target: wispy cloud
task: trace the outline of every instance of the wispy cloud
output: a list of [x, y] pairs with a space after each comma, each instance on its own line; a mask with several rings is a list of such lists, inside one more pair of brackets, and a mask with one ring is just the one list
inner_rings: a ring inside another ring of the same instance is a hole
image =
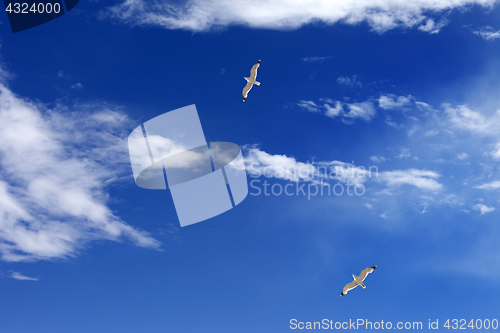
[[90, 241], [100, 239], [116, 241], [128, 239], [138, 246], [157, 248], [160, 244], [146, 233], [131, 226], [114, 214], [107, 205], [108, 195], [105, 188], [113, 180], [127, 174], [129, 162], [125, 140], [129, 129], [134, 125], [127, 116], [105, 104], [68, 106], [60, 105], [51, 110], [42, 105], [16, 95], [4, 85], [0, 85], [0, 198], [0, 258], [7, 261], [23, 261], [58, 258], [65, 258], [76, 255], [83, 245]]
[[500, 118], [498, 114], [488, 118], [481, 113], [472, 109], [465, 105], [460, 105], [457, 107], [452, 107], [448, 104], [443, 104], [445, 111], [448, 115], [451, 122], [453, 126], [459, 129], [483, 135], [487, 134], [491, 134], [496, 131], [500, 122]]
[[79, 83], [77, 83], [71, 86], [72, 89], [81, 90], [79, 91], [83, 90], [84, 86], [83, 88], [83, 84]]
[[399, 109], [408, 106], [412, 104], [413, 98], [411, 95], [405, 96], [398, 96], [390, 94], [388, 95], [382, 95], [378, 100], [379, 105], [382, 109], [387, 110]]
[[297, 103], [298, 106], [305, 109], [310, 112], [320, 112], [320, 107], [313, 102], [314, 101], [308, 101], [302, 100]]
[[443, 189], [443, 185], [436, 181], [441, 175], [433, 171], [422, 170], [414, 169], [409, 169], [407, 170], [401, 170], [381, 172], [380, 175], [380, 181], [386, 182], [390, 187], [398, 187], [404, 185], [411, 185], [416, 187], [422, 190], [431, 191], [438, 191]]
[[380, 155], [378, 156], [372, 156], [371, 155], [370, 160], [376, 163], [381, 163], [386, 161], [387, 159]]
[[433, 34], [439, 33], [440, 29], [443, 27], [448, 24], [448, 19], [444, 18], [440, 20], [436, 23], [434, 20], [429, 18], [425, 22], [425, 24], [420, 25], [418, 28], [419, 30]]
[[500, 144], [499, 142], [496, 146], [496, 150], [492, 152], [491, 151], [491, 156], [495, 159], [499, 160], [500, 158]]
[[454, 194], [449, 194], [444, 196], [440, 203], [449, 205], [449, 206], [453, 207], [462, 206], [464, 205], [464, 201], [463, 198], [461, 198]]
[[473, 207], [476, 210], [480, 211], [480, 215], [483, 215], [494, 211], [495, 209], [494, 207], [490, 207], [483, 204], [478, 204]]
[[36, 281], [40, 280], [38, 278], [34, 278], [23, 275], [21, 273], [12, 271], [8, 271], [11, 273], [10, 277], [14, 279], [28, 281]]
[[473, 33], [481, 37], [486, 40], [494, 40], [500, 38], [500, 30], [496, 31], [491, 27], [489, 26], [485, 26], [487, 27], [483, 27], [478, 30], [473, 31]]
[[347, 107], [350, 110], [342, 117], [348, 118], [353, 120], [359, 118], [367, 122], [368, 122], [375, 116], [376, 112], [372, 102], [370, 101], [367, 101], [359, 103], [346, 103]]
[[362, 83], [358, 80], [356, 75], [351, 76], [353, 77], [342, 76], [337, 78], [337, 83], [351, 87], [356, 86], [362, 87]]
[[[456, 107], [452, 107], [448, 104], [444, 103], [443, 106], [448, 117], [448, 119], [451, 124], [451, 128], [467, 132], [482, 137], [489, 137], [499, 141], [500, 137], [500, 133], [497, 131], [500, 126], [500, 110], [498, 110], [494, 113], [490, 115], [486, 115], [479, 111], [474, 110], [466, 105], [460, 105]], [[496, 142], [494, 150], [487, 154], [491, 156], [495, 159], [500, 159], [500, 143]], [[462, 154], [462, 157], [467, 156]]]
[[273, 155], [261, 150], [257, 145], [247, 145], [243, 147], [245, 154], [245, 162], [247, 166], [247, 170], [253, 177], [265, 176], [269, 178], [276, 178], [291, 181], [319, 181], [322, 177], [355, 184], [369, 182], [382, 183], [392, 188], [408, 185], [413, 186], [421, 190], [435, 192], [443, 189], [443, 185], [436, 180], [442, 176], [435, 171], [412, 169], [387, 171], [379, 173], [377, 167], [373, 172], [369, 169], [340, 161], [333, 161], [299, 162], [295, 158], [284, 155]]
[[343, 111], [343, 107], [341, 102], [337, 101], [335, 103], [335, 107], [331, 107], [329, 104], [325, 103], [323, 106], [325, 109], [326, 110], [324, 114], [328, 117], [333, 118], [334, 118], [340, 115]]
[[322, 62], [327, 59], [332, 58], [329, 56], [312, 56], [310, 57], [306, 57], [301, 59], [302, 61], [307, 62]]
[[[105, 9], [100, 15], [104, 18], [110, 18], [136, 26], [158, 26], [167, 29], [181, 29], [193, 31], [201, 31], [236, 25], [241, 25], [255, 28], [278, 29], [296, 29], [304, 25], [319, 22], [330, 24], [341, 23], [356, 25], [365, 21], [375, 32], [382, 33], [388, 30], [400, 27], [409, 28], [417, 27], [424, 32], [436, 33], [447, 22], [443, 19], [439, 20], [439, 16], [444, 17], [448, 11], [472, 5], [490, 7], [495, 4], [495, 0], [466, 0], [442, 1], [416, 0], [412, 1], [398, 0], [380, 0], [366, 1], [344, 0], [339, 1], [319, 0], [312, 2], [306, 2], [298, 0], [278, 0], [256, 1], [235, 0], [231, 1], [219, 0], [191, 0], [185, 1], [180, 4], [157, 0], [150, 1], [138, 0], [125, 0], [119, 4]], [[433, 19], [427, 16], [433, 13]], [[439, 23], [434, 23], [437, 18]]]
[[411, 155], [410, 149], [406, 148], [402, 148], [404, 149], [401, 149], [401, 153], [400, 154], [396, 156], [396, 158], [401, 159], [406, 159], [412, 156]]
[[326, 117], [335, 118], [339, 117], [341, 121], [347, 124], [353, 124], [355, 120], [360, 119], [369, 122], [375, 116], [376, 112], [372, 101], [368, 100], [364, 102], [354, 103], [346, 103], [325, 98], [323, 101], [327, 101], [321, 107], [312, 101], [301, 101], [296, 105], [311, 112], [319, 113], [322, 112]]
[[295, 158], [284, 155], [273, 155], [261, 150], [257, 145], [246, 145], [242, 147], [245, 154], [245, 163], [247, 166], [247, 172], [254, 177], [264, 176], [270, 178], [274, 178], [292, 181], [307, 181], [312, 182], [327, 178], [345, 182], [349, 181], [354, 184], [363, 183], [367, 178], [368, 174], [365, 168], [358, 167], [352, 164], [339, 161], [299, 162]]
[[476, 186], [476, 188], [481, 189], [489, 190], [493, 190], [500, 189], [500, 181], [495, 181], [488, 183], [478, 186]]

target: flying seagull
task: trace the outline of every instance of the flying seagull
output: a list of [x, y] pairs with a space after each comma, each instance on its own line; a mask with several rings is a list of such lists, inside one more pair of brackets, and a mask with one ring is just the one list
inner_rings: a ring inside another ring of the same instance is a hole
[[242, 92], [243, 100], [244, 101], [245, 101], [248, 95], [248, 93], [251, 89], [254, 83], [255, 84], [259, 86], [260, 86], [260, 82], [257, 82], [256, 79], [257, 74], [257, 70], [260, 65], [261, 60], [258, 60], [252, 68], [250, 77], [244, 77], [244, 78], [247, 82], [246, 86], [243, 89], [243, 94]]
[[374, 271], [377, 267], [378, 266], [373, 266], [363, 270], [358, 277], [353, 274], [352, 275], [354, 279], [354, 281], [345, 285], [341, 293], [341, 296], [344, 296], [349, 291], [360, 285], [364, 288], [366, 288], [366, 287], [363, 283], [363, 282], [368, 274]]

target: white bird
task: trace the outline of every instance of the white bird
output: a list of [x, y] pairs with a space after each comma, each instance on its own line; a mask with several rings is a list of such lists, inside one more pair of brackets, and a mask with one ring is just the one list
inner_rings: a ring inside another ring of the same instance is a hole
[[260, 65], [261, 60], [258, 60], [252, 68], [250, 77], [244, 77], [244, 78], [247, 82], [246, 86], [243, 89], [243, 94], [242, 92], [243, 100], [244, 101], [245, 101], [248, 95], [248, 93], [251, 89], [254, 83], [255, 84], [259, 86], [260, 86], [260, 82], [257, 82], [256, 79], [257, 74], [257, 70]]
[[344, 296], [349, 291], [360, 285], [364, 288], [366, 288], [366, 287], [363, 283], [363, 282], [368, 274], [374, 271], [377, 267], [378, 266], [373, 266], [363, 270], [358, 277], [353, 274], [352, 275], [354, 279], [354, 281], [345, 285], [342, 291], [341, 296]]

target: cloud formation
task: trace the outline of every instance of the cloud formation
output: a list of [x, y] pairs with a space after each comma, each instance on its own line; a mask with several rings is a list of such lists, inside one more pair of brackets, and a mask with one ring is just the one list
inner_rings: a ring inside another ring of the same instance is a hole
[[83, 85], [81, 83], [77, 83], [71, 86], [72, 89], [80, 90], [80, 91], [84, 89]]
[[383, 95], [378, 99], [379, 105], [382, 109], [387, 110], [399, 109], [408, 106], [412, 104], [413, 97], [411, 95], [405, 96], [398, 96], [390, 94], [386, 95]]
[[302, 100], [297, 103], [298, 106], [305, 109], [310, 112], [320, 112], [320, 107], [315, 103], [312, 101], [311, 101]]
[[310, 56], [312, 57], [308, 57], [302, 58], [302, 61], [307, 62], [322, 62], [327, 59], [332, 58], [328, 56]]
[[386, 182], [388, 186], [393, 187], [398, 187], [404, 185], [411, 185], [416, 187], [422, 190], [429, 191], [438, 191], [443, 189], [443, 185], [436, 181], [441, 175], [433, 171], [422, 170], [414, 169], [409, 169], [407, 170], [402, 170], [388, 171], [380, 173], [380, 181]]
[[316, 182], [332, 180], [344, 183], [361, 184], [365, 182], [369, 179], [378, 177], [378, 167], [371, 169], [340, 161], [325, 161], [299, 162], [295, 158], [284, 155], [273, 155], [261, 150], [257, 145], [244, 145], [243, 149], [247, 171], [252, 177], [257, 177], [264, 176], [268, 178], [274, 178], [297, 182]]
[[340, 84], [345, 85], [349, 87], [357, 86], [362, 87], [362, 83], [357, 79], [357, 75], [353, 75], [352, 77], [345, 76], [337, 78], [337, 83]]
[[473, 207], [476, 210], [480, 211], [480, 215], [483, 215], [494, 211], [495, 209], [494, 207], [490, 207], [483, 204], [478, 204]]
[[376, 113], [374, 106], [371, 100], [368, 100], [364, 102], [354, 103], [346, 103], [338, 101], [334, 101], [328, 98], [320, 100], [326, 102], [321, 106], [312, 101], [307, 101], [303, 100], [297, 103], [298, 106], [305, 109], [310, 112], [321, 113], [330, 118], [340, 117], [341, 121], [347, 124], [353, 124], [355, 120], [360, 119], [366, 122], [370, 122]]
[[463, 130], [482, 135], [488, 135], [497, 133], [497, 127], [500, 123], [500, 112], [490, 117], [487, 117], [480, 112], [472, 110], [471, 108], [465, 105], [460, 105], [454, 108], [447, 104], [443, 104], [445, 111], [448, 115], [451, 122], [454, 127]]
[[[240, 0], [227, 1], [223, 0], [189, 0], [176, 4], [169, 1], [155, 0], [150, 1], [140, 0], [126, 0], [116, 5], [108, 8], [101, 13], [102, 17], [115, 19], [134, 26], [156, 26], [168, 29], [180, 29], [192, 31], [203, 31], [236, 25], [240, 25], [253, 28], [276, 29], [296, 29], [307, 24], [318, 22], [331, 25], [340, 22], [347, 24], [356, 25], [366, 21], [373, 31], [380, 33], [396, 28], [409, 28], [418, 27], [422, 32], [435, 33], [448, 22], [442, 16], [454, 9], [462, 9], [469, 6], [478, 5], [486, 8], [494, 5], [497, 0], [416, 0], [412, 1], [400, 0], [376, 0], [368, 1], [346, 0], [333, 1], [329, 0], [304, 1], [298, 0], [256, 0], [252, 1]], [[435, 23], [436, 18], [442, 18]]]
[[370, 181], [378, 183], [382, 183], [390, 188], [395, 188], [404, 185], [410, 185], [424, 191], [436, 192], [441, 190], [445, 187], [436, 180], [442, 176], [438, 173], [433, 171], [415, 169], [399, 170], [379, 172], [377, 167], [370, 168], [366, 168], [352, 164], [339, 161], [317, 161], [309, 163], [298, 162], [295, 158], [284, 155], [273, 155], [261, 150], [257, 145], [247, 145], [242, 148], [245, 154], [245, 161], [249, 174], [254, 177], [265, 176], [269, 178], [276, 178], [291, 181], [309, 181], [311, 182], [331, 179], [346, 183], [357, 184], [365, 183]]
[[446, 25], [448, 24], [448, 20], [445, 18], [442, 19], [436, 23], [434, 20], [430, 18], [426, 20], [425, 24], [420, 25], [418, 28], [420, 30], [428, 33], [433, 34], [439, 33], [440, 29]]
[[473, 33], [479, 36], [488, 41], [493, 40], [500, 38], [500, 29], [499, 31], [495, 31], [492, 27], [488, 26], [484, 27], [483, 27], [478, 30], [473, 31]]
[[14, 279], [26, 281], [36, 281], [40, 280], [38, 278], [34, 278], [23, 275], [22, 274], [18, 272], [10, 271], [11, 275], [9, 276]]
[[157, 248], [159, 243], [144, 232], [134, 228], [115, 215], [107, 205], [108, 197], [105, 187], [127, 174], [128, 160], [126, 145], [123, 139], [128, 133], [131, 123], [127, 116], [104, 105], [82, 105], [74, 107], [59, 105], [52, 110], [16, 95], [4, 85], [0, 85], [0, 258], [6, 261], [25, 261], [72, 257], [89, 241], [101, 239], [116, 241], [127, 239], [138, 246]]
[[479, 189], [491, 190], [495, 190], [500, 189], [500, 181], [495, 181], [488, 183], [478, 186], [475, 187]]

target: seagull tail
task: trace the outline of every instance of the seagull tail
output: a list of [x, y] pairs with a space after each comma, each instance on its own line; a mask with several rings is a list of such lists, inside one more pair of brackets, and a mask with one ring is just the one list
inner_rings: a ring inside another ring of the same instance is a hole
[[261, 83], [256, 81], [254, 81], [254, 85], [255, 84], [258, 86], [260, 86]]

